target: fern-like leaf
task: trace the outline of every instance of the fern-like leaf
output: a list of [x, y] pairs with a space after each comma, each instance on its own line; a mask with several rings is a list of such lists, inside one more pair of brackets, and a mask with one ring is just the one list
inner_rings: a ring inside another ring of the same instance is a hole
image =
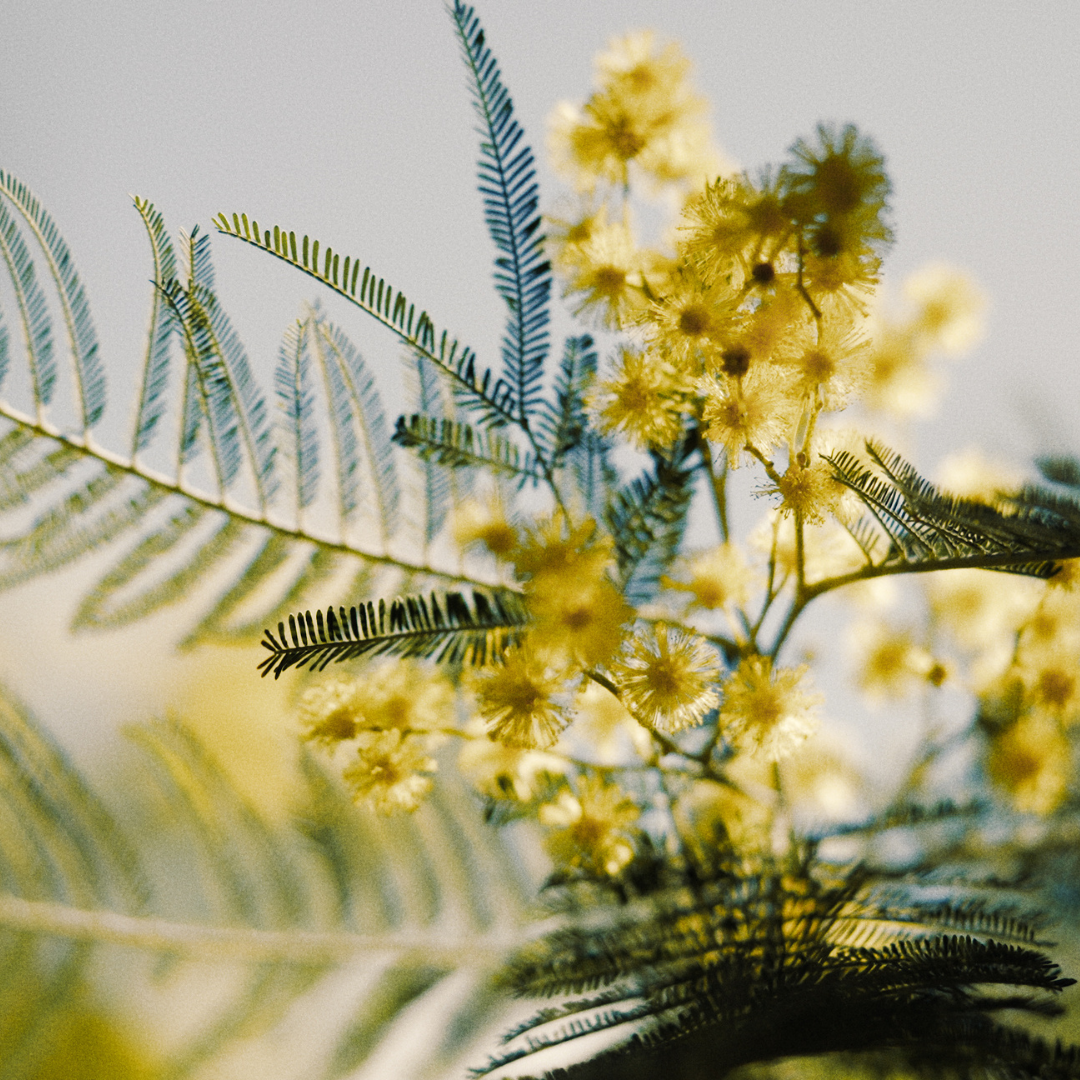
[[462, 593], [430, 594], [362, 604], [349, 609], [328, 607], [324, 616], [321, 611], [288, 617], [288, 634], [284, 622], [279, 622], [277, 633], [266, 629], [262, 644], [270, 653], [258, 667], [264, 676], [272, 672], [276, 677], [293, 666], [321, 670], [331, 663], [353, 659], [366, 654], [428, 657], [444, 663], [482, 664], [503, 651], [516, 638], [528, 619], [524, 606], [517, 594], [503, 591], [488, 593], [473, 592], [471, 605]]
[[480, 467], [524, 481], [540, 481], [544, 477], [529, 454], [522, 455], [517, 446], [493, 431], [478, 431], [467, 424], [449, 419], [414, 414], [408, 417], [399, 417], [393, 438], [398, 445], [414, 450], [423, 458], [451, 468]]
[[319, 483], [319, 440], [314, 415], [314, 389], [312, 385], [311, 359], [303, 325], [298, 323], [288, 329], [279, 352], [279, 359], [275, 374], [275, 384], [288, 455], [294, 468], [296, 513], [297, 521], [301, 520], [302, 511], [314, 501]]
[[[172, 339], [173, 327], [161, 290], [155, 287], [152, 292], [152, 303], [147, 345], [138, 397], [132, 444], [133, 458], [148, 447], [157, 431], [166, 408], [166, 394], [170, 365], [170, 343]], [[176, 279], [176, 255], [161, 213], [146, 199], [135, 197], [134, 204], [142, 219], [149, 238], [153, 260], [153, 282], [164, 284]]]
[[1001, 496], [995, 506], [942, 493], [898, 455], [870, 441], [866, 447], [868, 463], [845, 451], [830, 459], [837, 479], [856, 493], [889, 541], [889, 549], [873, 569], [902, 568], [906, 570], [937, 569], [956, 566], [976, 566], [1047, 578], [1055, 572], [1057, 560], [1080, 556], [1080, 510], [1075, 503], [1030, 489], [1024, 496]]
[[[0, 203], [6, 197], [20, 214], [40, 246], [55, 286], [71, 352], [81, 425], [84, 434], [99, 421], [104, 411], [106, 398], [105, 374], [98, 353], [98, 344], [83, 286], [76, 272], [70, 252], [51, 217], [25, 185], [9, 174], [0, 171]], [[6, 231], [0, 218], [0, 233]]]
[[524, 426], [540, 401], [543, 368], [547, 353], [551, 267], [544, 254], [534, 156], [530, 147], [523, 143], [523, 131], [513, 112], [513, 105], [474, 9], [456, 0], [451, 13], [467, 69], [481, 138], [478, 187], [483, 198], [486, 225], [498, 251], [495, 273], [496, 288], [506, 302], [510, 315], [502, 346], [504, 376], [514, 393], [514, 412]]
[[33, 259], [18, 226], [17, 218], [8, 210], [4, 200], [0, 198], [0, 257], [4, 262], [13, 288], [29, 364], [35, 412], [40, 416], [44, 408], [51, 402], [56, 382], [56, 366], [52, 328], [47, 301], [39, 283]]
[[693, 471], [686, 463], [694, 445], [689, 439], [669, 456], [654, 451], [652, 468], [614, 494], [605, 514], [605, 522], [613, 538], [624, 593], [633, 604], [644, 603], [654, 595], [660, 575], [674, 557], [681, 541], [693, 492]]
[[461, 404], [484, 424], [498, 426], [518, 422], [514, 387], [503, 378], [496, 379], [488, 369], [478, 370], [475, 353], [449, 337], [444, 330], [440, 334], [426, 312], [417, 310], [404, 294], [398, 291], [350, 256], [343, 259], [329, 247], [321, 248], [320, 242], [305, 236], [298, 242], [295, 233], [276, 227], [262, 231], [257, 221], [249, 221], [247, 214], [219, 214], [213, 223], [219, 231], [258, 247], [310, 275], [364, 311], [393, 332], [416, 354], [426, 359], [450, 381]]

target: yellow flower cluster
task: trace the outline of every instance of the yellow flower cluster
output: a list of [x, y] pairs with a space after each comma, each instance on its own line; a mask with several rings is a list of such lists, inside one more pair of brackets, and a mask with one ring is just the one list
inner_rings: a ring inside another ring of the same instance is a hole
[[308, 688], [300, 700], [300, 716], [306, 740], [349, 754], [342, 775], [358, 802], [383, 813], [416, 809], [431, 787], [437, 764], [428, 754], [439, 741], [438, 731], [454, 713], [454, 692], [448, 681], [425, 665], [409, 660], [400, 660], [372, 667], [361, 677], [350, 679], [334, 678]]

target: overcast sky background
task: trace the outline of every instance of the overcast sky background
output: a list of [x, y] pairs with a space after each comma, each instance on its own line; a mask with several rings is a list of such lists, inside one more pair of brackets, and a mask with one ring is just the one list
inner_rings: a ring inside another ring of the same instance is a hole
[[[67, 238], [86, 286], [110, 376], [111, 406], [101, 441], [124, 446], [150, 302], [151, 265], [145, 235], [128, 193], [151, 198], [174, 230], [209, 224], [216, 211], [245, 211], [265, 225], [281, 224], [361, 258], [488, 359], [494, 360], [503, 316], [490, 284], [492, 254], [475, 189], [476, 140], [466, 83], [450, 21], [438, 0], [279, 3], [194, 0], [173, 4], [129, 0], [12, 0], [0, 36], [0, 164], [35, 190]], [[897, 242], [884, 268], [893, 284], [927, 261], [944, 260], [968, 269], [988, 296], [987, 334], [977, 351], [949, 371], [950, 389], [936, 419], [922, 425], [912, 448], [926, 470], [946, 453], [974, 443], [996, 456], [1023, 462], [1045, 449], [1080, 449], [1080, 371], [1078, 349], [1080, 5], [1073, 0], [934, 0], [753, 3], [621, 0], [487, 0], [479, 9], [528, 138], [542, 155], [546, 116], [557, 99], [584, 99], [590, 88], [593, 55], [613, 36], [643, 26], [680, 41], [694, 62], [697, 87], [712, 101], [715, 136], [727, 155], [749, 170], [777, 160], [820, 120], [857, 123], [884, 151], [892, 180]], [[78, 641], [59, 671], [34, 660], [40, 638], [57, 635], [71, 613], [80, 570], [0, 598], [0, 608], [27, 620], [0, 658], [0, 675], [73, 739], [118, 712], [133, 720], [158, 708], [160, 679], [148, 663], [110, 664], [127, 649], [166, 648], [163, 626]], [[223, 238], [213, 241], [220, 293], [253, 360], [267, 373], [284, 329], [317, 287], [307, 278], [244, 245]], [[397, 364], [397, 347], [357, 311], [323, 299], [375, 366]], [[542, 189], [549, 204], [560, 188], [542, 165]], [[70, 716], [76, 685], [85, 713]]]

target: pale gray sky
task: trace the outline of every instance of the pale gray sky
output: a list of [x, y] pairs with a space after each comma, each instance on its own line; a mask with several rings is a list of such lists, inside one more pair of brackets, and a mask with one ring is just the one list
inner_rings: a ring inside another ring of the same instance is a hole
[[[474, 181], [476, 150], [468, 92], [449, 20], [438, 0], [274, 2], [103, 0], [15, 0], [7, 6], [0, 43], [0, 164], [37, 192], [67, 238], [87, 288], [112, 383], [105, 442], [126, 429], [149, 303], [150, 262], [143, 229], [127, 193], [153, 199], [175, 231], [235, 209], [318, 237], [343, 253], [357, 254], [492, 361], [502, 317], [490, 284], [491, 249], [483, 230]], [[930, 259], [957, 263], [977, 278], [990, 300], [987, 335], [977, 352], [950, 371], [951, 388], [939, 414], [918, 441], [921, 465], [976, 440], [989, 452], [1021, 460], [1050, 445], [1080, 449], [1080, 367], [1077, 350], [1080, 144], [1080, 5], [1073, 0], [904, 0], [710, 2], [622, 0], [487, 0], [479, 9], [529, 139], [542, 152], [545, 118], [554, 101], [588, 94], [593, 54], [615, 35], [646, 25], [681, 42], [695, 63], [697, 85], [712, 102], [716, 140], [747, 169], [777, 160], [820, 120], [853, 121], [878, 141], [893, 179], [897, 243], [884, 268], [894, 282]], [[310, 280], [235, 242], [214, 241], [221, 293], [251, 356], [266, 369], [301, 301], [316, 295]], [[354, 311], [330, 302], [328, 306], [375, 364], [395, 364], [398, 350]], [[558, 190], [545, 167], [542, 184], [549, 201]]]

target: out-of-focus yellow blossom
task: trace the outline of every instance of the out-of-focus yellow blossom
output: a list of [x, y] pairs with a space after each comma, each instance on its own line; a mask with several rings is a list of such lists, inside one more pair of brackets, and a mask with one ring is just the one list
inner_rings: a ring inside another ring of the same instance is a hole
[[794, 164], [787, 167], [785, 209], [804, 230], [806, 245], [815, 256], [828, 258], [880, 248], [892, 239], [892, 231], [885, 218], [891, 185], [884, 169], [884, 160], [871, 140], [861, 135], [852, 124], [838, 130], [826, 125], [818, 125], [817, 146], [800, 139], [793, 148]]
[[576, 299], [575, 315], [595, 314], [601, 326], [611, 329], [626, 327], [646, 306], [642, 274], [648, 258], [635, 247], [628, 221], [594, 220], [587, 238], [564, 250], [562, 259], [567, 268], [564, 295]]
[[1070, 744], [1055, 721], [1044, 713], [1033, 711], [1025, 714], [1014, 724], [991, 736], [986, 761], [987, 772], [992, 782], [1007, 793], [1018, 811], [1036, 814], [1047, 814], [1054, 810], [1065, 798], [1072, 770]]
[[743, 450], [749, 445], [766, 455], [776, 446], [786, 441], [793, 427], [794, 402], [774, 377], [752, 372], [739, 381], [720, 382], [714, 379], [701, 379], [698, 385], [706, 399], [702, 418], [708, 425], [705, 433], [708, 440], [721, 444], [727, 452], [729, 466], [734, 469], [740, 465]]
[[475, 544], [481, 544], [492, 554], [501, 559], [508, 558], [518, 545], [518, 531], [507, 517], [500, 499], [492, 499], [485, 503], [470, 498], [458, 505], [453, 516], [453, 532], [456, 542], [463, 549]]
[[774, 669], [769, 659], [755, 654], [742, 660], [738, 668], [724, 684], [719, 719], [720, 729], [738, 744], [773, 761], [787, 756], [819, 726], [817, 710], [822, 702], [821, 696], [802, 688], [807, 666]]
[[539, 822], [552, 830], [545, 839], [546, 846], [558, 868], [568, 870], [580, 869], [597, 876], [617, 876], [633, 858], [634, 850], [630, 828], [640, 815], [639, 807], [617, 785], [609, 783], [594, 774], [580, 778], [576, 794], [563, 790], [554, 802], [543, 805], [539, 811]]
[[569, 575], [548, 574], [533, 579], [525, 597], [534, 625], [531, 635], [540, 648], [565, 657], [567, 661], [585, 667], [605, 663], [618, 649], [622, 639], [622, 627], [633, 615], [620, 590], [605, 577], [581, 574]]
[[437, 770], [437, 762], [427, 754], [428, 740], [425, 736], [405, 734], [399, 729], [377, 731], [361, 731], [356, 738], [358, 758], [343, 773], [343, 778], [352, 790], [355, 801], [382, 813], [416, 810], [433, 785], [431, 774]]
[[439, 671], [420, 661], [406, 658], [391, 660], [368, 669], [358, 680], [364, 727], [375, 729], [399, 728], [416, 731], [447, 725], [448, 717], [453, 717], [454, 694], [450, 683]]
[[903, 290], [906, 297], [916, 305], [916, 313], [912, 322], [914, 329], [927, 340], [930, 346], [951, 354], [961, 354], [969, 350], [982, 336], [983, 328], [982, 314], [985, 308], [985, 297], [967, 274], [957, 268], [942, 264], [930, 264], [905, 279]]
[[993, 505], [1001, 494], [1018, 491], [1023, 484], [1024, 477], [1020, 471], [1004, 463], [990, 460], [976, 447], [970, 447], [946, 457], [941, 463], [935, 478], [943, 490], [960, 497], [977, 500]]
[[865, 381], [860, 395], [868, 407], [903, 418], [930, 415], [935, 407], [944, 384], [940, 376], [927, 366], [927, 343], [909, 327], [885, 321], [879, 316], [874, 319]]
[[[803, 559], [805, 581], [810, 583], [852, 572], [867, 564], [865, 556], [848, 532], [834, 520], [826, 519], [822, 525], [809, 524], [804, 529]], [[765, 555], [775, 552], [777, 581], [781, 581], [797, 573], [798, 561], [798, 549], [794, 516], [782, 514], [775, 508], [752, 531], [749, 538], [750, 546]]]
[[1080, 559], [1069, 559], [1061, 562], [1057, 571], [1049, 580], [1049, 587], [1066, 592], [1075, 592], [1080, 586]]
[[509, 648], [499, 662], [480, 669], [472, 674], [471, 681], [479, 713], [487, 723], [490, 736], [512, 747], [528, 749], [550, 747], [556, 740], [559, 733], [570, 721], [567, 697], [567, 671], [547, 654], [536, 650], [528, 643]]
[[701, 180], [721, 163], [711, 147], [705, 118], [706, 102], [691, 92], [685, 80], [689, 64], [675, 43], [657, 50], [653, 35], [646, 30], [615, 41], [598, 62], [598, 89], [581, 108], [565, 102], [558, 105], [549, 123], [549, 148], [554, 167], [568, 178], [579, 191], [591, 191], [601, 184], [627, 185], [631, 161], [658, 182], [676, 182], [688, 179]]
[[691, 577], [688, 582], [665, 577], [661, 580], [665, 587], [690, 593], [693, 597], [689, 609], [715, 610], [719, 609], [732, 610], [748, 603], [755, 577], [741, 549], [732, 543], [726, 543], [692, 556], [687, 560], [685, 568]]
[[1026, 643], [1022, 640], [1018, 658], [1014, 668], [1025, 689], [1025, 696], [1032, 706], [1052, 716], [1065, 725], [1075, 723], [1080, 717], [1080, 651], [1074, 646], [1069, 648], [1067, 643], [1055, 641], [1042, 649], [1023, 648]]
[[[544, 778], [563, 775], [567, 769], [567, 762], [557, 755], [535, 750], [512, 747], [484, 736], [466, 740], [457, 757], [458, 768], [480, 794], [493, 798], [510, 798], [525, 802], [535, 798], [542, 787]], [[479, 736], [483, 731], [483, 722], [475, 722], [469, 727]]]
[[856, 679], [863, 692], [873, 699], [880, 700], [901, 698], [920, 685], [940, 685], [948, 675], [945, 665], [935, 660], [929, 651], [915, 641], [910, 631], [895, 629], [881, 621], [854, 623], [848, 632], [856, 661]]
[[962, 646], [984, 652], [1005, 649], [1006, 656], [1011, 653], [1015, 629], [1036, 610], [1044, 587], [1037, 579], [978, 569], [954, 569], [937, 572], [928, 578], [926, 587], [935, 619], [954, 634]]
[[647, 730], [635, 720], [626, 707], [611, 691], [592, 680], [585, 679], [574, 703], [574, 717], [572, 733], [588, 747], [591, 760], [604, 765], [615, 764], [625, 760], [628, 741], [637, 757], [648, 758], [653, 751], [653, 742]]
[[640, 352], [624, 347], [611, 377], [599, 381], [590, 399], [591, 406], [597, 412], [600, 429], [609, 434], [620, 432], [637, 448], [670, 446], [681, 435], [684, 417], [694, 385], [670, 364], [654, 354]]
[[662, 624], [640, 630], [624, 646], [624, 651], [611, 665], [612, 675], [630, 712], [645, 726], [669, 733], [700, 724], [707, 713], [718, 706], [719, 698], [716, 687], [722, 669], [716, 652], [702, 637]]
[[512, 559], [519, 577], [536, 580], [548, 576], [578, 576], [595, 577], [614, 566], [611, 539], [598, 535], [595, 521], [587, 519], [576, 525], [571, 524], [564, 513], [557, 512], [527, 528]]
[[853, 817], [864, 794], [864, 781], [850, 759], [845, 744], [835, 737], [828, 738], [824, 729], [798, 753], [783, 760], [780, 768], [782, 787], [786, 799], [794, 805], [799, 812], [833, 820]]
[[357, 680], [333, 677], [305, 690], [300, 701], [299, 718], [304, 728], [304, 738], [309, 741], [329, 746], [354, 738], [364, 723], [361, 702], [360, 685]]

